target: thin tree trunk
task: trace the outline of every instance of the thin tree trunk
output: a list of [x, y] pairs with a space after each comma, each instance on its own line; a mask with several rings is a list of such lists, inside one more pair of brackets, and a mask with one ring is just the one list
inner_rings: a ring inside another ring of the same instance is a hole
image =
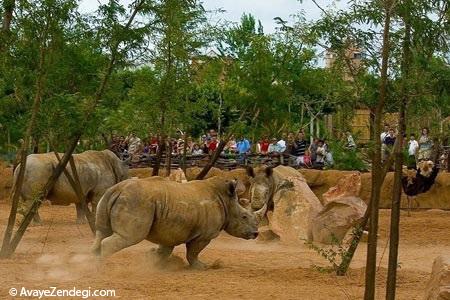
[[[11, 241], [12, 230], [14, 226], [18, 203], [20, 190], [23, 183], [25, 167], [26, 167], [26, 152], [37, 115], [39, 108], [43, 82], [42, 69], [45, 58], [45, 48], [41, 46], [40, 55], [40, 61], [39, 65], [40, 69], [36, 86], [36, 93], [32, 111], [32, 115], [26, 132], [24, 144], [22, 148], [21, 159], [21, 165], [16, 183], [13, 189], [13, 197], [12, 206], [5, 235], [0, 253], [0, 258], [7, 258], [12, 255], [24, 234], [26, 229], [33, 218], [42, 202], [51, 190], [59, 177], [64, 170], [72, 154], [76, 147], [84, 129], [87, 123], [104, 93], [106, 87], [114, 67], [118, 49], [121, 41], [117, 40], [112, 49], [111, 57], [100, 84], [95, 94], [91, 105], [88, 109], [85, 120], [71, 142], [63, 157], [54, 170], [42, 191], [40, 191], [27, 214], [20, 224], [19, 228]], [[145, 0], [141, 0], [136, 5], [125, 28], [129, 28]]]
[[37, 212], [39, 208], [42, 203], [46, 198], [48, 194], [52, 189], [60, 175], [64, 171], [67, 164], [70, 158], [78, 143], [78, 141], [81, 135], [77, 134], [73, 140], [70, 146], [65, 153], [63, 157], [56, 167], [51, 176], [44, 187], [39, 193], [34, 200], [32, 205], [29, 211], [25, 217], [22, 221], [7, 250], [2, 258], [10, 257], [12, 253], [14, 253], [18, 245], [31, 221]]
[[318, 116], [316, 119], [316, 137], [319, 138], [320, 136], [320, 120]]
[[166, 176], [169, 176], [171, 172], [172, 154], [172, 142], [170, 137], [169, 136], [166, 142]]
[[38, 154], [39, 152], [39, 139], [38, 137], [34, 137], [33, 140], [33, 152], [34, 154]]
[[161, 163], [162, 155], [165, 149], [165, 138], [162, 134], [158, 142], [158, 147], [156, 155], [155, 164], [153, 167], [152, 174], [152, 176], [158, 176]]
[[[21, 165], [12, 190], [12, 197], [11, 202], [12, 204], [7, 226], [4, 236], [1, 250], [0, 251], [0, 257], [5, 257], [9, 255], [11, 238], [16, 218], [21, 189], [23, 184], [27, 160], [28, 146], [30, 143], [31, 136], [35, 126], [40, 107], [44, 81], [44, 73], [43, 69], [47, 52], [47, 49], [43, 43], [40, 48], [38, 74], [36, 81], [36, 90], [33, 104], [31, 117], [28, 123], [24, 138], [24, 141], [21, 148], [20, 161], [16, 163]], [[48, 26], [45, 26], [44, 36], [47, 35]]]
[[305, 107], [303, 106], [305, 106], [303, 102], [301, 105], [300, 120], [300, 124], [301, 128], [303, 126], [304, 118], [304, 113]]
[[[396, 146], [394, 150], [395, 160], [395, 170], [391, 214], [389, 258], [388, 267], [388, 276], [386, 290], [386, 300], [395, 300], [396, 286], [396, 279], [398, 263], [399, 228], [402, 190], [402, 177], [403, 155], [402, 151], [403, 147], [403, 136], [405, 132], [406, 119], [405, 114], [406, 108], [409, 102], [408, 90], [407, 85], [409, 74], [409, 66], [411, 62], [411, 51], [410, 47], [411, 31], [411, 26], [409, 20], [408, 10], [404, 18], [405, 28], [405, 35], [403, 45], [403, 50], [402, 83], [402, 91], [403, 95], [402, 102], [400, 106], [399, 117], [399, 130], [397, 138], [401, 140]], [[405, 8], [408, 9], [408, 2]]]
[[[395, 168], [391, 214], [389, 252], [388, 277], [386, 291], [386, 299], [395, 300], [396, 280], [398, 255], [399, 233], [400, 210], [402, 189], [402, 177], [403, 155], [402, 151], [403, 145], [400, 141], [394, 150], [395, 160]], [[406, 98], [402, 102], [400, 109], [399, 126], [400, 130], [397, 138], [403, 140], [403, 136], [405, 125], [405, 112]]]
[[207, 164], [198, 175], [197, 174], [196, 180], [201, 180], [207, 175], [209, 171], [215, 164], [228, 141], [230, 137], [229, 133], [224, 139], [219, 142], [219, 144], [214, 152], [212, 157], [210, 159]]
[[[367, 209], [360, 224], [351, 239], [349, 248], [347, 250], [338, 268], [336, 273], [338, 276], [342, 276], [346, 274], [352, 260], [356, 251], [362, 236], [363, 232], [367, 226], [371, 210], [371, 205], [369, 201]], [[391, 167], [393, 163], [393, 156], [390, 157], [384, 166], [381, 171], [380, 181], [382, 185], [387, 174], [387, 172]], [[393, 147], [397, 147], [397, 146], [398, 139]]]
[[[196, 180], [201, 180], [208, 174], [209, 170], [213, 167], [220, 156], [220, 152], [221, 153], [231, 137], [234, 131], [235, 130], [231, 129], [229, 131], [223, 139], [221, 139], [213, 155], [210, 159], [207, 164], [198, 175], [197, 174]], [[242, 120], [246, 113], [246, 110], [243, 110], [240, 115], [239, 119], [237, 120], [235, 124], [239, 124]], [[256, 116], [252, 119], [252, 123], [256, 120]], [[257, 114], [259, 113], [258, 111]]]
[[218, 135], [220, 139], [222, 127], [222, 106], [223, 102], [222, 93], [220, 93], [219, 96], [219, 101], [218, 118]]
[[183, 148], [182, 161], [182, 165], [181, 167], [184, 173], [186, 174], [187, 164], [187, 146], [188, 136], [186, 131], [184, 134], [184, 143]]
[[4, 9], [2, 24], [2, 29], [3, 33], [9, 33], [12, 20], [13, 16], [13, 12], [15, 7], [15, 0], [3, 0], [3, 11]]
[[372, 161], [372, 187], [370, 203], [370, 214], [369, 218], [370, 224], [367, 251], [365, 282], [365, 287], [364, 300], [375, 300], [376, 262], [377, 264], [377, 238], [378, 228], [379, 204], [382, 181], [381, 148], [381, 141], [379, 137], [381, 133], [381, 124], [383, 111], [387, 95], [388, 66], [390, 45], [390, 24], [391, 18], [392, 0], [385, 0], [385, 15], [383, 35], [382, 62], [380, 88], [379, 100], [375, 114], [375, 149]]

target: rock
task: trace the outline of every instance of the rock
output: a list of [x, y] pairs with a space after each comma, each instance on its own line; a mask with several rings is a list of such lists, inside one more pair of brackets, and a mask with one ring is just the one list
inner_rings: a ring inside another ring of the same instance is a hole
[[[419, 204], [421, 208], [431, 209], [432, 208], [448, 210], [450, 209], [450, 173], [442, 171], [438, 174], [435, 183], [429, 191], [419, 195], [415, 198]], [[300, 172], [305, 178], [308, 184], [319, 199], [322, 199], [323, 194], [327, 192], [329, 188], [337, 185], [339, 180], [347, 175], [354, 174], [354, 171], [324, 170], [301, 169]], [[382, 187], [380, 202], [380, 208], [390, 208], [391, 206], [394, 173], [389, 171]], [[367, 203], [369, 202], [371, 191], [371, 173], [361, 173], [361, 185], [359, 197]], [[406, 197], [404, 193], [402, 196], [402, 207], [406, 209]]]
[[270, 228], [275, 234], [279, 236], [281, 241], [286, 242], [303, 242], [312, 238], [311, 227], [315, 216], [322, 210], [322, 206], [319, 200], [310, 189], [302, 175], [294, 169], [287, 167], [278, 167], [274, 169], [274, 175], [291, 182], [292, 186], [279, 189], [273, 196], [274, 208], [273, 212], [268, 214]]
[[312, 228], [313, 242], [328, 244], [338, 243], [343, 240], [351, 228], [361, 222], [368, 206], [359, 197], [361, 186], [361, 174], [358, 172], [354, 172], [338, 179], [336, 186], [330, 188], [323, 196], [324, 209], [318, 213], [313, 222]]
[[338, 179], [336, 186], [330, 188], [327, 192], [323, 194], [322, 198], [323, 200], [323, 204], [325, 205], [335, 199], [342, 197], [359, 197], [360, 192], [361, 188], [361, 175], [359, 172], [355, 172], [355, 173], [347, 175], [342, 178]]
[[315, 242], [327, 244], [340, 243], [349, 230], [362, 221], [365, 212], [368, 206], [359, 197], [351, 196], [345, 196], [334, 199], [327, 203], [321, 212], [317, 214], [312, 225], [312, 231], [313, 241]]
[[[188, 181], [195, 180], [197, 176], [202, 170], [204, 168], [196, 167], [191, 167], [186, 170], [186, 177]], [[224, 172], [218, 168], [212, 167], [204, 178], [205, 179], [215, 176], [222, 175]]]
[[450, 256], [442, 256], [437, 257], [434, 261], [431, 276], [426, 288], [425, 295], [425, 300], [450, 300]]
[[186, 176], [181, 168], [179, 168], [175, 170], [172, 170], [169, 176], [168, 175], [169, 180], [175, 181], [180, 183], [184, 183], [187, 182]]
[[270, 228], [270, 227], [266, 225], [267, 226], [262, 226], [258, 228], [259, 234], [257, 239], [259, 240], [257, 241], [275, 241], [280, 239], [280, 237], [273, 232]]
[[132, 168], [134, 169], [129, 169], [129, 171], [128, 173], [130, 178], [134, 177], [141, 178], [146, 178], [151, 176], [152, 174], [152, 168]]

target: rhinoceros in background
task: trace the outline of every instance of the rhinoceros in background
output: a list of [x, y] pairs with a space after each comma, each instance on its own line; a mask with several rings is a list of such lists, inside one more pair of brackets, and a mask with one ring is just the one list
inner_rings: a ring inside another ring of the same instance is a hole
[[104, 257], [112, 254], [122, 249], [138, 243], [145, 239], [160, 245], [156, 252], [162, 261], [170, 256], [175, 246], [185, 243], [187, 251], [187, 259], [191, 267], [203, 269], [207, 266], [198, 260], [199, 253], [223, 230], [232, 236], [248, 239], [255, 239], [258, 234], [258, 218], [265, 213], [265, 207], [254, 213], [240, 206], [238, 202], [236, 190], [237, 180], [224, 180], [219, 177], [215, 177], [200, 181], [181, 183], [170, 181], [161, 177], [152, 177], [143, 179], [130, 179], [122, 182], [107, 190], [98, 205], [96, 213], [96, 239], [93, 246], [93, 252]]
[[[87, 151], [80, 154], [74, 154], [73, 158], [80, 181], [81, 187], [83, 194], [86, 198], [87, 203], [91, 203], [94, 211], [99, 200], [106, 190], [117, 183], [128, 178], [128, 166], [117, 157], [114, 153], [109, 150], [101, 151]], [[43, 154], [34, 154], [28, 155], [23, 185], [21, 190], [22, 206], [20, 210], [22, 214], [26, 212], [32, 204], [33, 198], [43, 187], [46, 184], [58, 162], [54, 153], [45, 153]], [[72, 203], [76, 203], [77, 213], [77, 223], [84, 222], [84, 214], [81, 208], [80, 201], [64, 173], [62, 173], [47, 198], [55, 205], [68, 205]], [[15, 170], [14, 175], [14, 183], [15, 185], [20, 167], [20, 163]], [[37, 212], [33, 221], [40, 223], [40, 217]], [[65, 169], [71, 174], [72, 173], [69, 163]], [[64, 154], [60, 154], [61, 159]]]
[[303, 176], [296, 170], [290, 167], [282, 166], [278, 166], [275, 168], [260, 168], [255, 171], [250, 168], [248, 170], [251, 180], [250, 194], [251, 206], [253, 210], [258, 209], [264, 205], [267, 205], [268, 211], [266, 216], [261, 223], [260, 231], [261, 233], [260, 238], [265, 239], [274, 239], [279, 238], [282, 242], [296, 243], [300, 242], [303, 243], [305, 239], [312, 241], [312, 234], [311, 229], [314, 219], [323, 207], [316, 195], [312, 192]]

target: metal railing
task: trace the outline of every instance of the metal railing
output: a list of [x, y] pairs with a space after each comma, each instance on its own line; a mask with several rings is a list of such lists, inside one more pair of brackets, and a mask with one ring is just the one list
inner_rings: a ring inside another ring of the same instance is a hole
[[[228, 154], [222, 154], [216, 162], [214, 167], [225, 170], [229, 170], [241, 167], [250, 166], [256, 166], [264, 164], [271, 166], [276, 166], [281, 164], [287, 166], [298, 167], [295, 162], [295, 157], [289, 154], [275, 155], [251, 154], [240, 155]], [[183, 160], [183, 155], [179, 154], [173, 154], [171, 158], [171, 164], [170, 168], [173, 169], [182, 168], [183, 166], [190, 167], [194, 166], [203, 167], [207, 164], [211, 156], [207, 154], [199, 155], [187, 155], [185, 163]], [[130, 168], [154, 167], [156, 163], [156, 155], [152, 154], [153, 155], [142, 155], [138, 158], [134, 157], [129, 161]], [[166, 166], [166, 155], [161, 156], [161, 167]], [[121, 160], [126, 160], [128, 157], [122, 157]]]

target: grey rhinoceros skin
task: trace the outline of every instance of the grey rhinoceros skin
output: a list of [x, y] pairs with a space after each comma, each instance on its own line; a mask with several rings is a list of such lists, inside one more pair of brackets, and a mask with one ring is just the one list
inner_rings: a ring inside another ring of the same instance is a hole
[[185, 183], [174, 182], [160, 177], [153, 177], [142, 179], [129, 179], [109, 188], [98, 204], [96, 215], [96, 239], [93, 246], [94, 253], [106, 257], [122, 249], [138, 243], [146, 239], [160, 246], [156, 252], [162, 261], [172, 253], [174, 247], [181, 244], [186, 244], [188, 262], [193, 267], [203, 269], [207, 266], [198, 260], [199, 253], [223, 230], [231, 235], [245, 239], [253, 239], [257, 237], [259, 217], [263, 212], [252, 212], [239, 205], [236, 190], [237, 181], [215, 177], [200, 181], [193, 181]]
[[[123, 180], [128, 178], [128, 166], [117, 157], [111, 150], [95, 151], [90, 150], [73, 156], [83, 195], [88, 203], [91, 202], [94, 209], [106, 190], [115, 184]], [[34, 196], [42, 189], [52, 174], [54, 169], [59, 162], [55, 154], [51, 153], [33, 154], [28, 155], [21, 194], [23, 209], [21, 209], [22, 214], [31, 206]], [[77, 206], [77, 222], [84, 222], [84, 215], [81, 210], [80, 200], [68, 180], [65, 174], [62, 173], [49, 193], [47, 198], [54, 204], [59, 205], [68, 205], [74, 202]], [[14, 185], [21, 165], [19, 164], [15, 170], [14, 175]], [[72, 175], [71, 167], [68, 163], [66, 170]], [[35, 216], [35, 221], [39, 223], [40, 219], [38, 212]], [[60, 159], [64, 155], [60, 153]]]

